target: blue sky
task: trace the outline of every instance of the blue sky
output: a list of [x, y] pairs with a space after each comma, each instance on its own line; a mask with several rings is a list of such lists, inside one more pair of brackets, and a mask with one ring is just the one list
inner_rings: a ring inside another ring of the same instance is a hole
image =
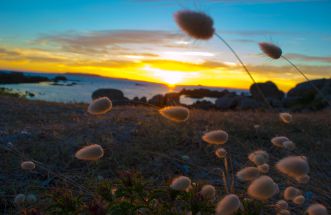
[[[173, 19], [174, 12], [183, 9], [199, 10], [208, 13], [214, 20], [216, 30], [228, 40], [248, 64], [256, 65], [260, 64], [278, 67], [285, 66], [285, 62], [274, 62], [262, 57], [256, 57], [260, 52], [256, 43], [260, 41], [266, 41], [273, 42], [281, 46], [286, 53], [298, 64], [303, 66], [316, 66], [315, 76], [330, 77], [326, 71], [331, 67], [331, 1], [297, 0], [165, 0], [52, 0], [2, 0], [0, 10], [0, 48], [8, 52], [13, 51], [30, 59], [35, 59], [47, 56], [54, 53], [63, 60], [64, 56], [70, 58], [70, 54], [84, 54], [62, 49], [68, 46], [68, 34], [72, 40], [78, 39], [82, 36], [91, 38], [101, 32], [125, 30], [134, 34], [137, 30], [149, 31], [151, 35], [160, 31], [173, 33], [182, 35], [182, 40], [189, 41], [188, 49], [204, 49], [215, 54], [215, 59], [219, 58], [227, 62], [235, 62], [234, 58], [218, 40], [214, 39], [210, 41], [195, 41], [181, 33]], [[148, 52], [156, 52], [156, 44], [147, 43], [143, 47], [133, 43], [125, 44], [117, 43], [118, 46], [130, 48], [132, 52], [139, 52], [144, 48]], [[12, 66], [7, 62], [0, 62], [0, 68], [23, 69], [19, 66], [29, 64], [16, 64]], [[32, 53], [32, 50], [43, 50], [43, 56], [38, 52]], [[160, 50], [170, 52], [160, 45]], [[323, 67], [323, 73], [318, 72], [319, 67]], [[64, 36], [67, 37], [63, 45]], [[102, 44], [106, 46], [113, 44]], [[13, 58], [7, 58], [13, 61]], [[34, 56], [26, 56], [30, 54]]]

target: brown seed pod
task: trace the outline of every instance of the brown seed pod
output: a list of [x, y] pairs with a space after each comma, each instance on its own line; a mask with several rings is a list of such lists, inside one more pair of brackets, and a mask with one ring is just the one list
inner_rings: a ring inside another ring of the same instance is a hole
[[305, 201], [305, 197], [302, 195], [298, 195], [300, 196], [296, 196], [293, 200], [293, 204], [294, 203], [298, 205], [302, 205]]
[[260, 175], [260, 174], [259, 170], [255, 167], [247, 167], [245, 168], [244, 168], [239, 171], [238, 171], [236, 175], [239, 180], [242, 181], [251, 181], [259, 177]]
[[294, 187], [290, 186], [286, 188], [284, 192], [284, 199], [288, 201], [292, 200], [299, 195], [301, 195], [301, 191], [298, 189]]
[[202, 136], [202, 140], [208, 143], [208, 144], [212, 144], [221, 145], [226, 143], [228, 139], [228, 133], [222, 130], [215, 130], [213, 131], [208, 132]]
[[185, 176], [180, 176], [175, 178], [174, 178], [170, 186], [171, 189], [179, 191], [186, 191], [191, 185], [191, 179]]
[[91, 144], [93, 145], [86, 146], [82, 148], [75, 153], [75, 157], [80, 160], [84, 160], [93, 161], [98, 160], [103, 157], [104, 153], [104, 151], [102, 147], [100, 145], [96, 144]]
[[193, 38], [198, 39], [206, 40], [210, 39], [213, 35], [215, 31], [212, 18], [206, 14], [201, 12], [197, 12], [189, 10], [183, 10], [175, 13], [174, 17], [176, 22], [181, 29], [183, 31]]
[[306, 175], [309, 173], [309, 166], [307, 160], [305, 159], [301, 156], [289, 156], [277, 162], [276, 167], [279, 171], [291, 177], [297, 178], [298, 177]]
[[230, 215], [235, 213], [241, 207], [241, 203], [240, 200], [237, 195], [233, 194], [228, 194], [220, 201], [218, 203], [216, 207], [216, 215]]
[[35, 169], [36, 166], [34, 162], [32, 161], [25, 161], [21, 163], [21, 168], [24, 170], [30, 170], [30, 171], [34, 169]]
[[187, 121], [189, 118], [189, 109], [185, 107], [179, 106], [167, 106], [169, 107], [165, 107], [159, 110], [159, 113], [164, 117], [170, 120], [178, 123]]
[[268, 176], [261, 176], [253, 181], [249, 186], [248, 189], [248, 194], [252, 197], [258, 200], [265, 201], [272, 197], [272, 196], [278, 192], [278, 185]]
[[287, 124], [291, 123], [292, 121], [292, 115], [289, 113], [280, 113], [279, 116], [281, 121]]
[[99, 115], [104, 114], [108, 112], [112, 109], [112, 104], [111, 100], [107, 97], [101, 97], [94, 100], [89, 104], [87, 112], [93, 115]]
[[204, 185], [201, 190], [200, 193], [204, 199], [208, 200], [212, 200], [214, 199], [216, 194], [216, 190], [214, 186], [210, 185]]
[[263, 42], [261, 43], [259, 43], [260, 48], [264, 54], [265, 54], [271, 58], [274, 59], [278, 59], [282, 56], [282, 52], [281, 48], [271, 43]]
[[325, 206], [321, 204], [315, 203], [317, 204], [313, 204], [308, 207], [307, 211], [306, 211], [308, 215], [328, 215], [328, 212]]
[[268, 162], [269, 160], [269, 156], [267, 152], [262, 150], [259, 150], [255, 151], [249, 154], [248, 159], [254, 163], [254, 164], [258, 166]]

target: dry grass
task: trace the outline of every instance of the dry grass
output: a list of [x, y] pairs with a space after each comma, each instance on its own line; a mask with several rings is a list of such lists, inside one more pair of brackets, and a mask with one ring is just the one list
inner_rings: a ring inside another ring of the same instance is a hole
[[[62, 175], [80, 185], [88, 180], [96, 180], [97, 176], [102, 176], [106, 178], [114, 178], [120, 170], [134, 169], [139, 171], [147, 178], [158, 184], [169, 183], [174, 176], [182, 174], [189, 176], [194, 181], [205, 181], [218, 187], [222, 185], [222, 180], [219, 174], [219, 170], [222, 166], [222, 161], [215, 158], [214, 153], [214, 147], [202, 142], [201, 137], [206, 131], [221, 129], [227, 131], [229, 135], [229, 141], [223, 146], [231, 156], [234, 172], [246, 166], [254, 166], [247, 161], [247, 154], [257, 149], [266, 150], [270, 155], [270, 174], [279, 186], [281, 191], [289, 185], [293, 185], [307, 192], [313, 192], [312, 199], [301, 207], [296, 207], [298, 215], [312, 202], [318, 201], [324, 204], [331, 210], [331, 163], [330, 159], [331, 151], [331, 124], [330, 111], [314, 113], [303, 113], [293, 114], [293, 123], [289, 124], [281, 123], [277, 114], [260, 112], [228, 112], [192, 110], [188, 121], [177, 124], [162, 118], [155, 109], [139, 106], [124, 106], [114, 107], [110, 113], [102, 116], [92, 116], [86, 113], [87, 104], [65, 104], [34, 101], [2, 96], [0, 100], [0, 145], [10, 142], [23, 153], [26, 160], [33, 159], [44, 164], [48, 169]], [[0, 165], [0, 190], [2, 210], [9, 206], [15, 194], [20, 193], [43, 190], [62, 182], [49, 172], [37, 168], [30, 173], [21, 170], [20, 166], [22, 159], [7, 151], [0, 149], [1, 160]], [[280, 174], [273, 168], [276, 161], [289, 154], [308, 156], [311, 169], [311, 181], [306, 185], [300, 185]], [[92, 162], [81, 161], [74, 158], [75, 151], [85, 145], [94, 143], [101, 145], [105, 150], [105, 155], [100, 161]], [[297, 144], [297, 149], [291, 152], [274, 147], [270, 142], [271, 138], [278, 135], [287, 137]], [[247, 184], [235, 181], [236, 191], [245, 189]], [[275, 202], [281, 198], [282, 192], [270, 201]], [[260, 124], [260, 128], [254, 128], [255, 124]], [[188, 158], [182, 159], [185, 154]], [[291, 202], [290, 206], [295, 207]]]

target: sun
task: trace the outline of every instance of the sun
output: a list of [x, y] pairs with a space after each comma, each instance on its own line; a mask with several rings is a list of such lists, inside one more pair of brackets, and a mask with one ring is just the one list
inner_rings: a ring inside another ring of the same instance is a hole
[[174, 87], [175, 86], [183, 81], [184, 75], [182, 72], [175, 71], [163, 70], [155, 68], [151, 68], [150, 66], [146, 66], [145, 65], [144, 70], [148, 71], [153, 72], [154, 76], [159, 79], [170, 87]]

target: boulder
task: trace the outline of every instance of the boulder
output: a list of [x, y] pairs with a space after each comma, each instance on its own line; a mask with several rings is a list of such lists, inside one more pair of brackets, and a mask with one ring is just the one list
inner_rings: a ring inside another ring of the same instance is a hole
[[159, 107], [163, 106], [164, 102], [164, 96], [160, 94], [153, 96], [152, 98], [148, 100], [148, 104], [149, 103], [156, 106], [161, 106]]
[[126, 103], [130, 100], [128, 98], [124, 97], [124, 95], [122, 91], [115, 89], [108, 88], [106, 89], [99, 89], [93, 92], [92, 94], [92, 98], [93, 100], [101, 97], [108, 97], [115, 105], [122, 104], [128, 104]]
[[163, 105], [176, 105], [180, 104], [180, 94], [176, 93], [166, 93], [164, 97], [164, 101]]
[[268, 81], [264, 83], [258, 83], [251, 85], [250, 90], [250, 92], [253, 98], [260, 101], [263, 101], [263, 98], [260, 93], [258, 89], [258, 87], [260, 88], [263, 94], [266, 98], [271, 99], [282, 100], [284, 97], [284, 92], [280, 91], [276, 85], [272, 82], [270, 81]]
[[193, 98], [200, 99], [205, 97], [216, 98], [222, 97], [230, 93], [228, 90], [226, 90], [220, 91], [207, 89], [203, 88], [195, 89], [189, 90], [191, 89], [187, 89], [183, 88], [179, 93], [180, 95], [184, 95], [187, 97]]
[[[331, 102], [331, 79], [318, 79], [315, 80], [304, 82], [297, 85], [289, 91], [285, 100], [284, 101], [284, 105], [293, 109], [298, 110], [308, 109], [313, 110], [317, 110], [322, 109], [328, 105], [325, 99]], [[324, 96], [320, 95], [315, 88], [316, 86]]]
[[229, 95], [227, 96], [221, 97], [216, 100], [215, 103], [216, 107], [223, 110], [234, 109], [238, 104], [239, 96]]
[[244, 110], [257, 109], [262, 107], [261, 102], [258, 101], [252, 98], [248, 97], [242, 97], [239, 101], [239, 103], [237, 107], [240, 110]]
[[213, 109], [215, 108], [215, 104], [212, 103], [212, 102], [205, 100], [201, 100], [203, 101], [197, 101], [191, 105], [190, 106], [190, 107], [198, 109], [202, 109], [207, 110]]

